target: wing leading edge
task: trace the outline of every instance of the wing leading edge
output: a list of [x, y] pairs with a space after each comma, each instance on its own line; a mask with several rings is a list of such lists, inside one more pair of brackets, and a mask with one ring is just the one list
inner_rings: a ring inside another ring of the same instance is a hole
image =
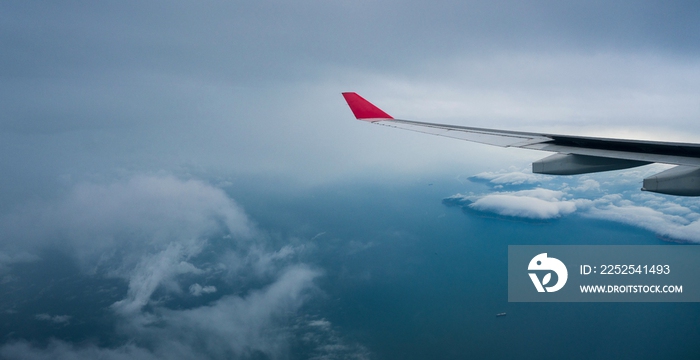
[[533, 163], [533, 173], [559, 175], [570, 175], [630, 168], [655, 163], [673, 164], [678, 166], [643, 180], [642, 190], [682, 196], [700, 196], [700, 144], [617, 139], [523, 132], [439, 124], [396, 119], [369, 102], [355, 92], [342, 93], [350, 108], [357, 119], [380, 125], [503, 147], [516, 147], [557, 153]]

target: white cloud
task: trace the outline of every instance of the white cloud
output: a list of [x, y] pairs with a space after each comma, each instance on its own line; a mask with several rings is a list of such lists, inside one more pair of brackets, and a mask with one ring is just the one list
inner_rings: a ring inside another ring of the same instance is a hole
[[[301, 264], [287, 268], [272, 284], [251, 292], [247, 296], [228, 295], [208, 305], [185, 310], [175, 310], [158, 307], [154, 313], [138, 312], [138, 308], [126, 314], [119, 329], [122, 335], [127, 335], [131, 340], [129, 344], [113, 348], [101, 348], [94, 345], [78, 346], [62, 341], [52, 341], [47, 348], [35, 347], [25, 342], [13, 342], [0, 347], [0, 356], [9, 359], [189, 359], [210, 358], [214, 359], [237, 358], [247, 358], [262, 354], [273, 359], [286, 358], [288, 331], [285, 323], [314, 291], [313, 281], [321, 273]], [[55, 321], [56, 317], [40, 314], [37, 319]], [[135, 345], [131, 342], [148, 345]]]
[[[553, 219], [575, 213], [585, 217], [618, 222], [642, 228], [669, 239], [694, 242], [700, 242], [700, 202], [694, 198], [671, 197], [639, 192], [634, 183], [644, 177], [663, 170], [664, 166], [650, 166], [642, 168], [624, 171], [575, 177], [578, 186], [570, 186], [560, 178], [547, 179], [546, 185], [561, 188], [557, 191], [540, 188], [511, 192], [498, 192], [482, 195], [455, 195], [446, 199], [446, 202], [456, 203], [478, 211], [488, 212], [500, 215], [530, 219]], [[622, 193], [604, 195], [591, 198], [581, 197], [599, 193], [613, 186], [622, 186]], [[629, 181], [634, 178], [638, 180]]]
[[203, 294], [215, 293], [217, 290], [215, 286], [204, 286], [204, 287], [197, 283], [193, 284], [189, 287], [189, 292], [194, 296], [200, 296]]
[[[4, 254], [7, 263], [24, 258], [46, 246], [61, 246], [68, 252], [73, 251], [91, 276], [118, 277], [128, 282], [128, 289], [123, 299], [111, 304], [118, 321], [117, 334], [135, 344], [106, 349], [91, 345], [80, 346], [54, 340], [47, 348], [37, 348], [24, 342], [9, 343], [0, 348], [0, 358], [99, 358], [114, 359], [129, 358], [162, 359], [227, 358], [261, 354], [274, 358], [284, 358], [289, 334], [286, 322], [313, 292], [315, 279], [321, 272], [292, 260], [299, 248], [290, 245], [274, 248], [267, 243], [265, 234], [253, 227], [244, 212], [223, 191], [199, 181], [184, 181], [169, 177], [138, 176], [121, 182], [101, 185], [79, 184], [63, 198], [50, 203], [35, 204], [0, 220], [4, 232], [27, 240], [14, 258]], [[218, 292], [215, 286], [203, 286], [191, 280], [212, 278], [241, 289], [243, 295], [222, 294], [216, 301], [185, 309], [169, 309], [161, 299], [153, 299], [156, 291], [171, 297], [184, 296], [180, 284], [190, 280], [189, 294], [196, 296]], [[66, 315], [36, 314], [36, 320], [66, 324], [71, 318]], [[196, 259], [205, 252], [215, 257], [207, 262]], [[218, 241], [216, 248], [212, 243], [212, 237]]]
[[325, 319], [316, 319], [312, 320], [304, 319], [300, 319], [296, 325], [300, 330], [301, 340], [306, 346], [314, 348], [314, 351], [309, 358], [313, 360], [352, 359], [362, 360], [372, 358], [371, 354], [365, 347], [360, 344], [350, 341], [339, 334], [334, 328], [333, 324], [329, 321]]
[[129, 279], [129, 286], [127, 298], [113, 304], [113, 308], [118, 311], [126, 314], [136, 312], [148, 303], [154, 291], [160, 286], [167, 285], [176, 292], [179, 292], [179, 286], [173, 281], [177, 275], [189, 273], [198, 274], [204, 272], [191, 264], [183, 260], [200, 252], [201, 246], [192, 246], [188, 247], [177, 243], [170, 243], [167, 248], [156, 254], [143, 255], [143, 259], [131, 272]]
[[83, 183], [76, 186], [64, 197], [54, 202], [28, 205], [0, 220], [0, 228], [5, 235], [17, 239], [13, 246], [20, 244], [29, 250], [52, 243], [67, 247], [82, 259], [89, 261], [111, 250], [118, 249], [123, 252], [138, 252], [142, 249], [152, 247], [162, 250], [172, 242], [185, 242], [217, 232], [228, 231], [238, 238], [249, 237], [255, 232], [243, 210], [221, 190], [196, 180], [183, 181], [173, 177], [153, 176], [136, 176], [127, 180], [108, 184]]
[[574, 201], [563, 200], [564, 192], [538, 188], [537, 189], [517, 191], [515, 192], [503, 192], [479, 196], [466, 196], [458, 194], [447, 199], [460, 202], [471, 208], [478, 211], [490, 212], [505, 216], [519, 217], [531, 219], [550, 219], [569, 214], [576, 211], [576, 205]]
[[594, 207], [582, 214], [583, 216], [613, 221], [635, 226], [651, 231], [661, 236], [673, 239], [682, 240], [693, 242], [700, 242], [700, 220], [690, 221], [685, 217], [676, 215], [648, 207], [636, 205], [630, 203], [620, 202], [620, 204], [610, 204], [598, 207]]
[[321, 320], [314, 320], [309, 322], [308, 324], [309, 326], [318, 327], [326, 329], [330, 328], [331, 324], [330, 322], [324, 319], [319, 319]]
[[600, 185], [598, 181], [591, 179], [580, 179], [579, 184], [581, 184], [577, 186], [572, 188], [572, 190], [579, 191], [600, 191]]
[[[182, 292], [175, 280], [181, 274], [199, 274], [203, 272], [187, 260], [200, 253], [206, 242], [206, 238], [212, 235], [230, 233], [232, 242], [247, 243], [256, 231], [241, 208], [221, 190], [202, 182], [193, 180], [183, 181], [173, 177], [153, 176], [136, 176], [124, 181], [107, 184], [83, 183], [76, 186], [64, 197], [53, 202], [28, 206], [0, 220], [0, 230], [17, 241], [3, 245], [11, 251], [20, 247], [22, 252], [35, 252], [48, 245], [58, 246], [80, 259], [85, 269], [127, 279], [130, 283], [126, 298], [114, 304], [114, 309], [121, 312], [137, 312], [148, 303], [154, 291], [160, 288], [170, 292]], [[256, 248], [261, 258], [277, 256], [275, 252], [268, 255], [261, 249]], [[269, 262], [259, 264], [260, 269], [269, 266]]]
[[[313, 288], [313, 281], [320, 273], [305, 266], [294, 266], [285, 270], [277, 280], [263, 289], [254, 291], [244, 297], [232, 295], [226, 296], [209, 305], [187, 310], [179, 310], [159, 309], [156, 314], [156, 321], [162, 322], [163, 326], [155, 327], [143, 326], [141, 322], [136, 322], [134, 331], [149, 339], [168, 339], [172, 342], [202, 346], [206, 349], [205, 353], [210, 354], [217, 358], [232, 357], [236, 358], [256, 352], [261, 352], [273, 358], [281, 357], [285, 350], [285, 332], [283, 327], [276, 326], [280, 320], [284, 320], [296, 311], [302, 304]], [[168, 342], [160, 346], [169, 346]]]

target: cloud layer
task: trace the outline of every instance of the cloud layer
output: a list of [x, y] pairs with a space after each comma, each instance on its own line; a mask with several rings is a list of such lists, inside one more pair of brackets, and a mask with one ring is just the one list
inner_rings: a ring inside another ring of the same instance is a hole
[[562, 192], [543, 189], [534, 189], [508, 193], [492, 194], [477, 198], [468, 206], [473, 209], [486, 212], [492, 212], [500, 215], [536, 219], [546, 219], [555, 218], [572, 213], [576, 210], [576, 206], [574, 202], [560, 200], [565, 195]]
[[[690, 140], [699, 135], [700, 27], [697, 2], [660, 3], [651, 1], [583, 2], [444, 1], [440, 3], [383, 1], [239, 1], [202, 4], [175, 0], [166, 4], [127, 0], [120, 2], [53, 3], [30, 0], [0, 2], [0, 155], [0, 274], [10, 273], [16, 266], [46, 262], [41, 252], [66, 252], [86, 276], [121, 281], [126, 289], [109, 309], [120, 325], [114, 332], [129, 341], [108, 348], [55, 341], [43, 349], [22, 341], [3, 346], [0, 355], [9, 358], [153, 358], [204, 357], [280, 356], [286, 316], [295, 313], [313, 291], [319, 272], [297, 260], [304, 247], [273, 243], [220, 188], [187, 178], [198, 177], [223, 181], [285, 179], [286, 190], [360, 178], [391, 182], [468, 167], [477, 173], [501, 161], [531, 161], [536, 156], [524, 150], [502, 149], [381, 128], [354, 121], [339, 93], [356, 90], [396, 117], [474, 126], [628, 137], [658, 137], [662, 140]], [[499, 193], [458, 198], [472, 210], [540, 220], [576, 214], [629, 221], [668, 236], [692, 237], [698, 209], [687, 203], [670, 204], [663, 198], [615, 197], [621, 188], [639, 181], [637, 174], [615, 178], [588, 178], [552, 187], [549, 179], [515, 170], [476, 175]], [[333, 327], [318, 319], [306, 319], [298, 328], [321, 330], [330, 339]], [[32, 319], [51, 325], [71, 314], [43, 312]], [[212, 340], [183, 336], [189, 322]], [[250, 331], [236, 327], [235, 322], [249, 323]], [[232, 322], [227, 325], [215, 320], [218, 315]], [[149, 176], [160, 171], [178, 176]], [[539, 186], [555, 189], [551, 192], [531, 188]], [[170, 336], [181, 343], [158, 340]]]
[[[49, 247], [71, 254], [80, 264], [85, 276], [123, 279], [129, 286], [123, 298], [110, 306], [117, 323], [115, 334], [129, 341], [109, 348], [87, 345], [77, 346], [57, 340], [45, 348], [37, 348], [22, 341], [4, 345], [0, 350], [3, 358], [135, 358], [139, 359], [246, 358], [262, 354], [271, 358], [284, 357], [288, 350], [289, 324], [296, 311], [316, 291], [314, 281], [322, 272], [291, 259], [297, 249], [289, 245], [276, 249], [266, 239], [264, 233], [254, 227], [241, 208], [221, 190], [202, 182], [158, 176], [137, 176], [118, 182], [103, 184], [78, 184], [62, 198], [49, 202], [29, 205], [0, 220], [2, 234], [23, 240], [3, 244], [3, 258], [8, 259], [27, 257]], [[68, 324], [73, 318], [69, 315], [37, 314], [35, 319], [62, 325]], [[191, 302], [187, 308], [169, 307], [176, 299]], [[227, 291], [222, 293], [209, 283], [224, 284]], [[30, 259], [41, 263], [41, 258], [35, 255]], [[188, 298], [203, 299], [193, 303]]]
[[111, 177], [116, 172], [138, 173], [163, 169], [178, 174], [213, 172], [230, 176], [253, 173], [287, 178], [305, 184], [385, 172], [402, 174], [447, 171], [460, 164], [483, 170], [490, 161], [534, 156], [517, 150], [489, 150], [489, 158], [468, 156], [486, 147], [367, 126], [353, 120], [339, 92], [356, 90], [397, 117], [478, 126], [564, 132], [691, 140], [699, 134], [697, 101], [700, 72], [697, 21], [689, 16], [698, 5], [688, 2], [659, 5], [653, 2], [587, 3], [554, 4], [539, 0], [524, 6], [516, 2], [447, 1], [440, 4], [381, 2], [347, 2], [288, 4], [278, 1], [209, 4], [205, 7], [181, 2], [162, 7], [130, 1], [113, 4], [67, 4], [57, 6], [28, 1], [0, 3], [2, 45], [0, 56], [0, 154], [0, 167], [5, 168], [0, 187], [13, 190], [0, 193], [0, 209], [34, 197], [55, 196], [63, 178], [83, 179], [94, 175]]
[[[548, 177], [510, 170], [506, 170], [496, 173], [482, 173], [473, 177], [474, 181], [486, 181], [496, 192], [478, 195], [473, 194], [467, 195], [457, 194], [445, 199], [444, 203], [462, 206], [469, 209], [509, 217], [538, 220], [554, 219], [573, 214], [585, 217], [622, 223], [642, 228], [651, 231], [664, 238], [677, 241], [700, 242], [700, 203], [697, 199], [667, 196], [639, 192], [635, 179], [640, 179], [653, 173], [659, 172], [665, 166], [653, 166], [645, 168], [599, 174], [568, 177]], [[525, 190], [503, 191], [509, 188], [520, 188], [524, 186], [537, 187]], [[544, 187], [557, 188], [560, 190], [552, 190]], [[575, 183], [569, 184], [572, 179]]]

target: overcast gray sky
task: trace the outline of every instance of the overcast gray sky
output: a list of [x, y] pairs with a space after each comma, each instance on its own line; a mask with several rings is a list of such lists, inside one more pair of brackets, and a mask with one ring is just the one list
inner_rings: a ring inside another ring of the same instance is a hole
[[[506, 150], [382, 128], [354, 121], [339, 92], [356, 90], [396, 117], [527, 130], [696, 141], [699, 137], [700, 84], [700, 6], [697, 2], [607, 1], [564, 2], [466, 1], [421, 2], [398, 1], [104, 2], [77, 1], [56, 3], [5, 0], [0, 6], [0, 142], [3, 197], [6, 205], [55, 192], [61, 185], [89, 177], [101, 179], [141, 172], [243, 174], [289, 178], [289, 182], [314, 183], [381, 172], [404, 174], [473, 167], [477, 170], [506, 161], [502, 166], [525, 164], [543, 154], [519, 150]], [[474, 159], [475, 151], [487, 157]]]
[[[100, 301], [100, 310], [116, 322], [103, 335], [116, 343], [106, 346], [54, 340], [47, 348], [34, 346], [34, 339], [8, 337], [0, 346], [0, 356], [10, 358], [195, 358], [254, 354], [286, 359], [283, 339], [290, 325], [278, 319], [296, 312], [321, 289], [317, 278], [332, 278], [332, 257], [374, 246], [375, 236], [404, 240], [416, 237], [391, 218], [410, 221], [410, 209], [421, 205], [386, 207], [397, 211], [359, 227], [358, 232], [343, 232], [374, 212], [358, 208], [398, 182], [443, 184], [468, 177], [490, 188], [489, 194], [456, 194], [447, 201], [473, 211], [537, 220], [574, 216], [612, 220], [676, 239], [698, 242], [699, 217], [697, 199], [672, 199], [635, 191], [637, 182], [658, 170], [658, 165], [608, 174], [563, 178], [532, 175], [527, 168], [530, 162], [548, 155], [541, 152], [498, 148], [381, 127], [354, 120], [340, 93], [355, 90], [397, 118], [530, 131], [700, 142], [700, 3], [635, 1], [268, 1], [1, 1], [0, 12], [0, 274], [7, 289], [35, 289], [29, 269], [41, 269], [63, 250], [81, 268], [76, 278], [90, 278], [109, 288], [116, 278], [123, 288]], [[54, 306], [54, 299], [76, 296], [48, 278], [33, 301], [50, 303], [51, 312], [35, 309], [21, 293], [7, 290], [7, 317], [16, 302], [28, 307], [21, 319], [67, 327], [93, 315]], [[330, 320], [322, 318], [295, 318], [298, 333], [322, 333], [337, 340], [318, 344], [366, 356], [367, 348], [344, 344]], [[162, 296], [189, 302], [192, 307], [169, 306]], [[346, 190], [340, 199], [360, 198], [353, 208], [332, 195]], [[433, 192], [430, 201], [443, 212], [439, 194]], [[90, 285], [86, 293], [102, 294], [102, 288]], [[290, 197], [274, 204], [267, 203], [278, 195]], [[543, 189], [509, 190], [542, 185]]]

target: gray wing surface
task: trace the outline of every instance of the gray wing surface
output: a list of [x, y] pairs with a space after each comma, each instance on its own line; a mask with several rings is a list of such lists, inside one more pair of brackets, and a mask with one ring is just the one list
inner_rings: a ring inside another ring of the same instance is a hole
[[655, 163], [673, 164], [677, 166], [643, 180], [642, 190], [681, 196], [700, 196], [700, 144], [602, 138], [513, 131], [449, 125], [396, 119], [355, 93], [342, 93], [356, 118], [379, 125], [402, 129], [496, 146], [522, 148], [556, 153], [533, 163], [533, 173], [557, 175], [570, 175], [624, 169]]
[[700, 144], [630, 140], [536, 133], [501, 130], [438, 124], [395, 119], [373, 121], [374, 124], [469, 141], [503, 147], [514, 147], [568, 154], [572, 154], [613, 158], [653, 163], [660, 163], [680, 165], [700, 166]]

